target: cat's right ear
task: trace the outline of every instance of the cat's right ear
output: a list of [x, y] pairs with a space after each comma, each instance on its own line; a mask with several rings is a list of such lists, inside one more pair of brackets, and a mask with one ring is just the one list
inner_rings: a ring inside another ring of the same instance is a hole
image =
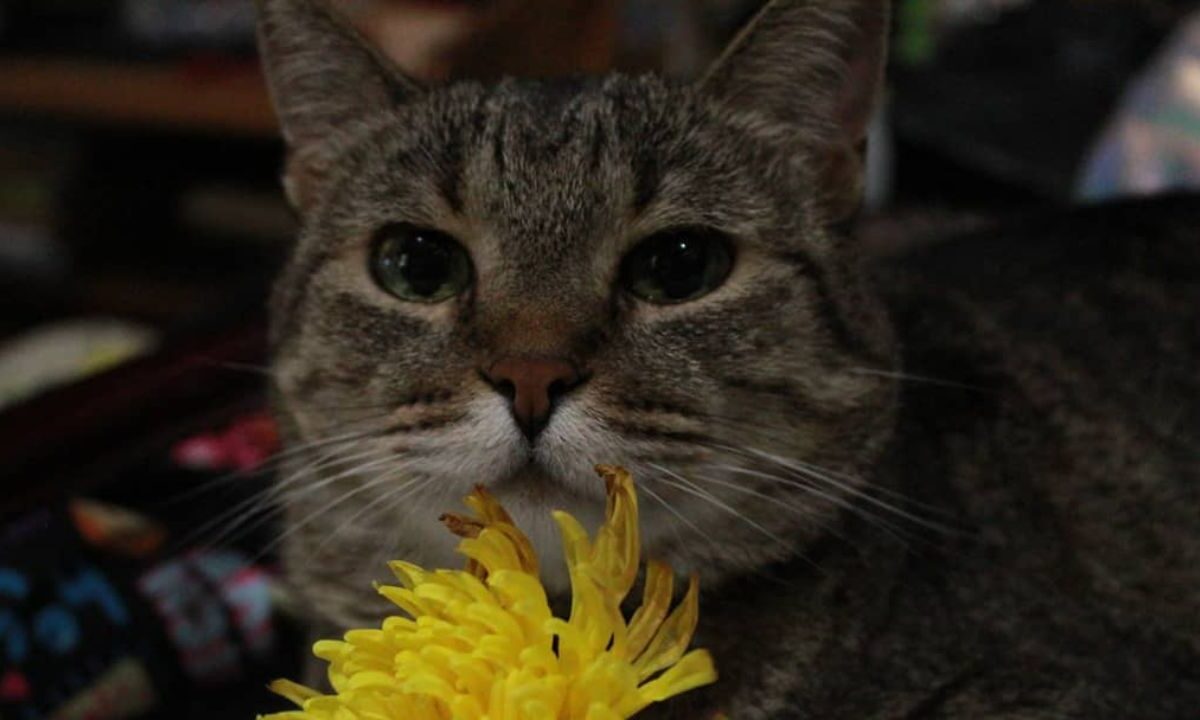
[[417, 83], [407, 77], [367, 42], [344, 18], [327, 5], [328, 0], [257, 0], [259, 15], [259, 47], [271, 95], [289, 153], [283, 182], [290, 202], [301, 212], [310, 207], [333, 160], [329, 141], [351, 124], [397, 107], [422, 92]]

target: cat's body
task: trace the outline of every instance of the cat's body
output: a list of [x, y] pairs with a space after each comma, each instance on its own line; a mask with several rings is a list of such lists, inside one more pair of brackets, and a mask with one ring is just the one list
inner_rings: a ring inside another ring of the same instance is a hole
[[[696, 718], [722, 707], [733, 717], [1059, 717], [1091, 712], [1167, 718], [1200, 704], [1196, 675], [1200, 534], [1197, 518], [1197, 252], [1185, 236], [1088, 242], [1086, 230], [1066, 230], [1068, 246], [1019, 237], [938, 249], [871, 275], [853, 243], [833, 229], [854, 210], [861, 185], [860, 155], [884, 53], [887, 10], [883, 0], [775, 0], [703, 81], [693, 86], [619, 77], [573, 84], [518, 81], [426, 92], [390, 68], [315, 0], [264, 0], [263, 45], [292, 158], [286, 183], [305, 225], [272, 307], [277, 410], [291, 448], [280, 489], [288, 517], [284, 549], [291, 579], [316, 620], [334, 629], [373, 622], [384, 609], [366, 589], [391, 556], [436, 566], [458, 564], [438, 517], [479, 482], [499, 495], [543, 552], [558, 547], [547, 512], [559, 505], [594, 523], [604, 497], [590, 467], [599, 462], [626, 465], [640, 482], [645, 550], [701, 577], [706, 591], [699, 642], [713, 648], [723, 679], [705, 692], [658, 709], [668, 717]], [[557, 557], [542, 563], [552, 592], [566, 589]]]
[[[1200, 198], [1191, 197], [1064, 213], [953, 241], [890, 264], [878, 277], [897, 325], [906, 373], [895, 440], [878, 466], [875, 482], [914, 501], [942, 509], [961, 532], [949, 533], [891, 519], [906, 537], [896, 537], [858, 514], [887, 515], [861, 501], [840, 534], [808, 549], [806, 560], [775, 566], [706, 595], [700, 638], [722, 660], [723, 681], [702, 702], [718, 702], [735, 718], [1194, 718], [1200, 711], [1200, 312]], [[702, 717], [681, 706], [674, 718]]]

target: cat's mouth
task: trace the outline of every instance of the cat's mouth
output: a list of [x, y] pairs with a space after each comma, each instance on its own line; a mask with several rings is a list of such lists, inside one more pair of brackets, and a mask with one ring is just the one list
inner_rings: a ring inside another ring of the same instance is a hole
[[562, 482], [557, 481], [551, 471], [538, 461], [534, 455], [530, 454], [526, 458], [525, 462], [500, 479], [496, 486], [496, 490], [518, 490], [523, 493], [560, 487]]
[[[560, 506], [585, 499], [594, 500], [593, 494], [603, 495], [603, 486], [595, 482], [575, 483], [572, 478], [564, 476], [561, 470], [554, 469], [530, 456], [528, 460], [500, 478], [490, 489], [502, 497], [519, 498], [536, 506]], [[595, 480], [589, 476], [588, 481]]]

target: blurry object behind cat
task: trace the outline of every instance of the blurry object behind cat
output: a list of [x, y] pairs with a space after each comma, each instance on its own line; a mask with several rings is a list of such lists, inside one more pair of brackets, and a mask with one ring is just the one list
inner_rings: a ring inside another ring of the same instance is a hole
[[70, 383], [94, 375], [151, 351], [157, 343], [155, 332], [132, 323], [111, 319], [88, 319], [45, 326], [0, 344], [0, 410], [54, 387]]
[[617, 28], [617, 0], [360, 0], [339, 3], [365, 35], [405, 70], [422, 78], [441, 79], [460, 76], [489, 78], [504, 75], [548, 76], [605, 71], [612, 68]]
[[1065, 202], [1073, 197], [1078, 170], [1095, 137], [1118, 102], [1127, 83], [1156, 51], [1185, 12], [1173, 3], [1087, 3], [1053, 0], [1025, 3], [977, 3], [974, 14], [947, 13], [950, 3], [909, 0], [899, 4], [894, 119], [901, 141], [924, 152], [931, 151], [964, 167], [1039, 198]]
[[143, 60], [150, 54], [160, 55], [199, 51], [219, 51], [250, 55], [253, 49], [255, 16], [253, 0], [0, 0], [0, 47], [11, 50], [44, 52], [48, 50], [127, 57]]
[[253, 3], [247, 0], [123, 0], [121, 4], [121, 17], [124, 30], [134, 39], [151, 46], [201, 46], [213, 48], [246, 48], [253, 42], [256, 15]]
[[1125, 96], [1117, 113], [1098, 141], [1083, 169], [1078, 194], [1083, 200], [1094, 201], [1129, 195], [1143, 195], [1200, 187], [1200, 11], [1178, 29], [1167, 46], [1147, 69], [1135, 81]]

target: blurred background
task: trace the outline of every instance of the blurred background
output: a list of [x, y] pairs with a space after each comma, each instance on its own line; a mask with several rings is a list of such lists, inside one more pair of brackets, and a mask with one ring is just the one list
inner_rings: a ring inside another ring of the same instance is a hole
[[[264, 298], [295, 227], [277, 184], [282, 151], [254, 51], [254, 10], [252, 0], [0, 0], [0, 718], [248, 717], [277, 706], [262, 689], [266, 678], [296, 672], [300, 642], [271, 554], [278, 531], [266, 488], [277, 440], [264, 408]], [[874, 127], [868, 207], [857, 230], [872, 253], [882, 256], [1017, 217], [1072, 205], [1184, 191], [1200, 184], [1200, 8], [1182, 0], [897, 0], [888, 100]], [[695, 76], [761, 4], [761, 0], [336, 0], [339, 7], [404, 68], [426, 79], [658, 70], [682, 78]]]

